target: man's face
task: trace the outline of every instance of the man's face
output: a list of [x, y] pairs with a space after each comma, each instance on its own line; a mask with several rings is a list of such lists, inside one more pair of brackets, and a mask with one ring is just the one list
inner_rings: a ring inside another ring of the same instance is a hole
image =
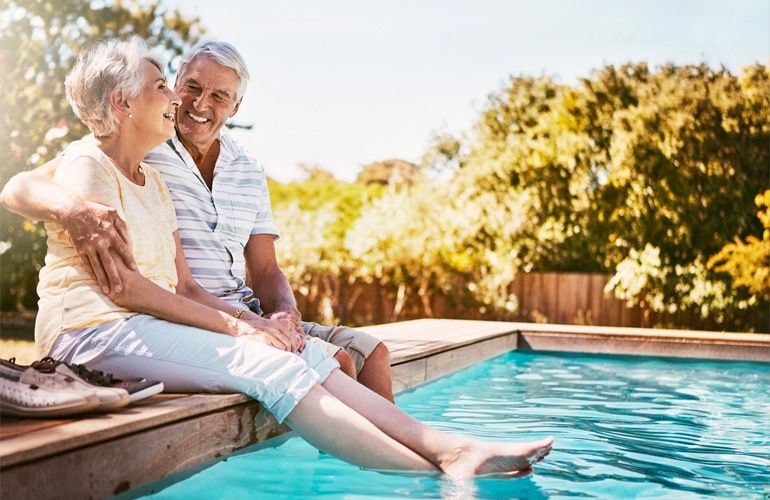
[[176, 119], [177, 130], [186, 146], [191, 146], [202, 152], [207, 151], [228, 119], [235, 115], [241, 102], [236, 100], [239, 79], [235, 71], [225, 67], [204, 56], [199, 56], [189, 63], [182, 73], [176, 79], [175, 91], [182, 102], [178, 109]]

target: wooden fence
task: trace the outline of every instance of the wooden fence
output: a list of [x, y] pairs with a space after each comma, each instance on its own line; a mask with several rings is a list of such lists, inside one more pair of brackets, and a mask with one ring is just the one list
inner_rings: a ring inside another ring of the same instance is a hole
[[[364, 284], [342, 277], [316, 279], [302, 294], [297, 294], [298, 303], [304, 318], [322, 321], [336, 320], [342, 324], [355, 325], [368, 325], [422, 318], [473, 319], [625, 327], [659, 327], [701, 330], [722, 330], [726, 328], [691, 311], [672, 314], [659, 313], [639, 307], [629, 307], [626, 303], [603, 291], [612, 275], [592, 273], [520, 273], [510, 288], [518, 300], [518, 309], [512, 314], [493, 314], [466, 303], [451, 294], [422, 296], [412, 292], [403, 307], [397, 307], [399, 290], [376, 283]], [[770, 332], [770, 310], [766, 317], [759, 319], [751, 329], [760, 332]]]

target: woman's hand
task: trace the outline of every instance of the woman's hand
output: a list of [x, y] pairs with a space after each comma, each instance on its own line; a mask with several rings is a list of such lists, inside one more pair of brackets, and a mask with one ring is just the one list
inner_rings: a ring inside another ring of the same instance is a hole
[[301, 329], [296, 328], [291, 320], [286, 318], [271, 319], [265, 318], [251, 318], [245, 319], [238, 320], [238, 331], [237, 336], [242, 337], [247, 337], [278, 349], [296, 353], [302, 351], [305, 345], [305, 336]]

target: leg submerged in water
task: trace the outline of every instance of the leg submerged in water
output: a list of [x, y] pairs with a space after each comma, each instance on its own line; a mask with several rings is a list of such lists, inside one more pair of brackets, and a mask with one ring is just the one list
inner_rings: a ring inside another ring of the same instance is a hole
[[335, 370], [320, 387], [314, 388], [295, 408], [288, 416], [287, 422], [310, 443], [337, 457], [364, 468], [387, 470], [426, 470], [441, 471], [448, 476], [458, 478], [497, 473], [507, 474], [530, 469], [532, 464], [541, 460], [551, 451], [553, 439], [549, 438], [527, 443], [504, 443], [486, 442], [444, 433], [419, 422], [388, 401]]

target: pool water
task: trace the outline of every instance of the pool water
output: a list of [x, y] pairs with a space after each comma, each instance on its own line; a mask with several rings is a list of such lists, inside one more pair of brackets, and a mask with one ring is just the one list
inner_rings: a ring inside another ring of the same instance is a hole
[[146, 498], [158, 499], [329, 498], [361, 499], [366, 498], [583, 498], [769, 499], [770, 491], [770, 364], [557, 354], [533, 354], [513, 352], [400, 394], [396, 403], [418, 419], [443, 430], [487, 440], [522, 441], [553, 435], [556, 439], [553, 453], [534, 468], [534, 474], [514, 479], [481, 478], [451, 482], [435, 477], [384, 474], [360, 469], [318, 452], [300, 438], [292, 438], [275, 447], [238, 454]]

